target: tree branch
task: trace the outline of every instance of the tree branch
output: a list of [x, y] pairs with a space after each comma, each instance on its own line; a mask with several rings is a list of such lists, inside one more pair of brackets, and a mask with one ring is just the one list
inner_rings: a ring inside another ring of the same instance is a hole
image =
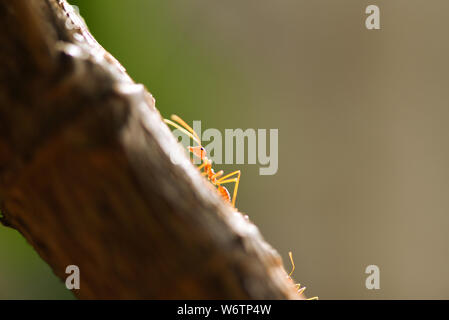
[[77, 265], [81, 272], [81, 289], [74, 292], [79, 298], [254, 299], [300, 299], [292, 282], [287, 278], [279, 255], [262, 238], [256, 226], [220, 198], [210, 183], [201, 177], [160, 117], [153, 98], [142, 85], [133, 83], [120, 64], [95, 41], [83, 23], [64, 0], [0, 0], [0, 199], [3, 223], [16, 229], [22, 234], [61, 279], [66, 279], [65, 269], [69, 265]]

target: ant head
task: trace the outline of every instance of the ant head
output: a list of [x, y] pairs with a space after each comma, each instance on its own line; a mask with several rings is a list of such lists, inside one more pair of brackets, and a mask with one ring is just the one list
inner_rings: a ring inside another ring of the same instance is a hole
[[206, 152], [205, 148], [201, 146], [197, 146], [193, 147], [189, 146], [188, 149], [191, 152], [196, 156], [200, 158], [202, 161], [206, 156]]

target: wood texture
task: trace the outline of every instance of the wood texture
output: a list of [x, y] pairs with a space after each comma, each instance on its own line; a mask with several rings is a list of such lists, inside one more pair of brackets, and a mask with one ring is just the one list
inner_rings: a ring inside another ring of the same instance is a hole
[[278, 253], [263, 240], [256, 226], [241, 214], [222, 201], [210, 184], [198, 173], [161, 119], [152, 96], [142, 85], [133, 82], [120, 64], [97, 43], [65, 0], [0, 0], [0, 202], [3, 215], [2, 222], [20, 232], [61, 279], [66, 279], [65, 268], [69, 265], [78, 265], [81, 272], [81, 289], [73, 292], [80, 298], [221, 299], [298, 299], [294, 285], [287, 277]]

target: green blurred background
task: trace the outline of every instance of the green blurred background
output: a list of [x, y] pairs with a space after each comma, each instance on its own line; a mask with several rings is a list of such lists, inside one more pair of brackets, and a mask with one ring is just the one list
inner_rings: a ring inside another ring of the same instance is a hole
[[[365, 1], [361, 0], [188, 0], [72, 0], [71, 4], [77, 5], [96, 39], [120, 61], [135, 80], [146, 85], [156, 99], [158, 108], [165, 117], [176, 112], [188, 121], [202, 120], [203, 128], [279, 129], [279, 172], [273, 176], [260, 176], [256, 165], [218, 166], [226, 171], [241, 168], [243, 172], [237, 206], [257, 224], [265, 238], [281, 253], [288, 268], [287, 251], [293, 251], [297, 267], [294, 277], [308, 288], [308, 295], [318, 295], [322, 299], [376, 299], [449, 298], [449, 143], [449, 85], [448, 0], [388, 0]], [[17, 232], [0, 227], [0, 298], [74, 298]], [[364, 25], [365, 7], [376, 3], [381, 9], [381, 31], [367, 31]], [[364, 269], [372, 263], [380, 267], [380, 290], [366, 290]]]

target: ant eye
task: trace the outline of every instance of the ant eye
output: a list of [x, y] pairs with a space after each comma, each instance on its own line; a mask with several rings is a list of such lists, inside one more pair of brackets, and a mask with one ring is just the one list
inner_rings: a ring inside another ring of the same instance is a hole
[[201, 147], [201, 151], [204, 151], [205, 150], [204, 147]]

